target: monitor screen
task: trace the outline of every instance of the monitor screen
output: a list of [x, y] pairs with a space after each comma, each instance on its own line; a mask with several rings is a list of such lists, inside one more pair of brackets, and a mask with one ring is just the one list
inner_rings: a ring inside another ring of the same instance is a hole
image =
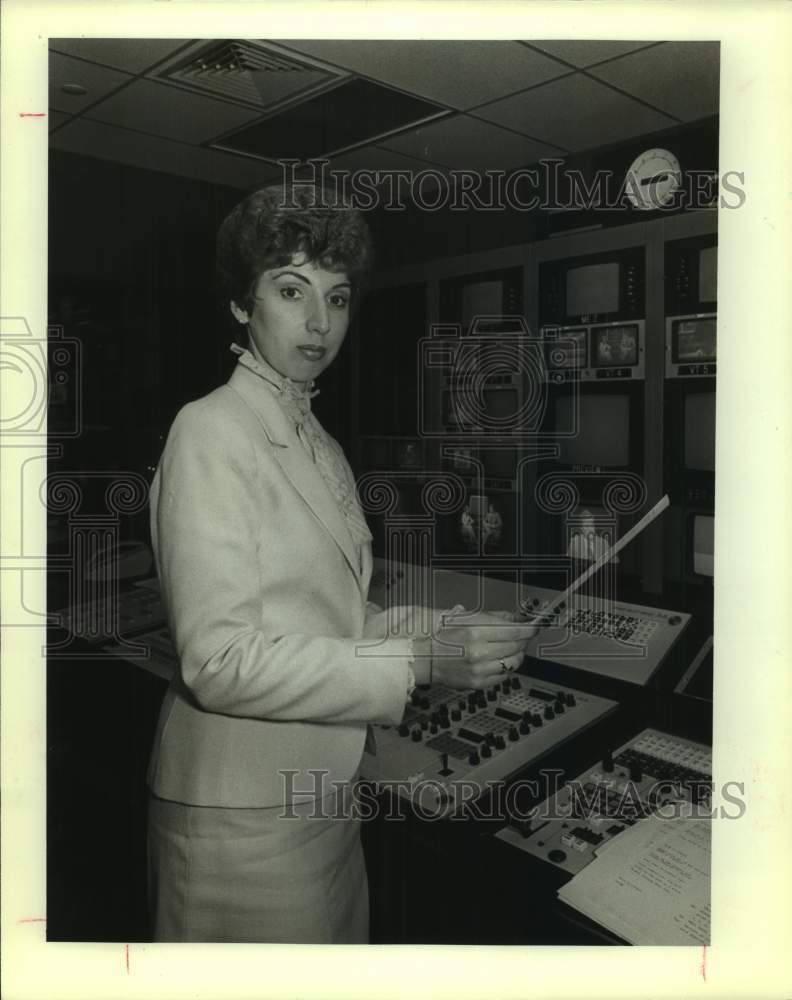
[[717, 298], [717, 246], [701, 249], [699, 256], [699, 301], [704, 302], [715, 302]]
[[684, 460], [686, 469], [697, 471], [715, 471], [715, 391], [689, 394], [685, 398], [684, 427]]
[[714, 516], [708, 515], [696, 515], [693, 519], [693, 569], [696, 574], [710, 577], [714, 576]]
[[461, 300], [461, 320], [465, 328], [469, 328], [470, 324], [478, 317], [500, 317], [503, 312], [503, 282], [499, 280], [488, 280], [463, 285]]
[[[628, 395], [581, 393], [579, 403], [579, 421], [577, 434], [573, 437], [560, 440], [560, 462], [572, 465], [589, 465], [605, 467], [625, 467], [629, 465], [630, 411], [630, 399]], [[573, 427], [573, 398], [565, 394], [556, 399], [556, 427]]]
[[587, 362], [587, 355], [586, 328], [563, 330], [558, 339], [546, 342], [546, 351], [547, 365], [550, 370], [586, 368]]
[[673, 324], [672, 355], [674, 363], [685, 363], [712, 362], [716, 361], [716, 319], [714, 316], [695, 319], [678, 320]]
[[599, 327], [592, 328], [592, 347], [593, 359], [592, 363], [594, 367], [635, 366], [638, 362], [638, 327], [634, 324], [625, 324], [617, 326]]
[[571, 268], [566, 274], [566, 315], [570, 317], [607, 314], [619, 311], [619, 290], [620, 266], [618, 262], [607, 262]]

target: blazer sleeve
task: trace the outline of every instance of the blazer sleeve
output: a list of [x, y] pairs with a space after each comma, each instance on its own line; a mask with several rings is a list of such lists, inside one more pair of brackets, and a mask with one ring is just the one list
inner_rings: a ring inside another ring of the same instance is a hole
[[270, 637], [260, 629], [261, 586], [256, 540], [259, 524], [270, 516], [271, 488], [257, 478], [257, 456], [246, 434], [226, 418], [225, 428], [215, 411], [197, 403], [189, 404], [176, 416], [152, 488], [152, 532], [159, 574], [179, 660], [182, 680], [203, 710], [228, 715], [271, 720], [398, 723], [404, 712], [408, 679], [409, 642], [399, 639], [385, 639], [361, 653], [366, 641], [298, 633]]

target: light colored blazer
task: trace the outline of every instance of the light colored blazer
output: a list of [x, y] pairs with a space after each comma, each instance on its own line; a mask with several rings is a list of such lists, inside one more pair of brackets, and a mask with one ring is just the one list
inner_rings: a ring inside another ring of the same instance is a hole
[[[164, 698], [148, 772], [149, 786], [158, 797], [197, 805], [247, 807], [278, 805], [288, 798], [287, 790], [318, 790], [312, 770], [325, 771], [325, 781], [345, 781], [354, 775], [362, 755], [368, 722], [398, 724], [404, 711], [408, 681], [408, 640], [397, 638], [359, 642], [365, 636], [383, 636], [382, 619], [367, 619], [366, 598], [372, 568], [371, 545], [364, 546], [361, 560], [336, 503], [289, 420], [259, 375], [239, 362], [227, 384], [182, 408], [174, 421], [150, 493], [152, 542], [166, 610], [181, 665]], [[286, 781], [279, 772], [283, 769], [300, 772]]]

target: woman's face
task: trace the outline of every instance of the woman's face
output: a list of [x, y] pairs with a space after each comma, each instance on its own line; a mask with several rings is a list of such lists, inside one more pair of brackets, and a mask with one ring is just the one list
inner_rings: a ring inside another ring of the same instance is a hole
[[317, 377], [334, 359], [343, 342], [348, 328], [351, 292], [351, 286], [346, 273], [330, 271], [305, 260], [304, 255], [295, 255], [289, 264], [262, 272], [254, 292], [254, 308], [250, 314], [235, 304], [231, 304], [232, 313], [239, 322], [248, 324], [254, 352], [259, 354], [280, 374], [298, 382], [304, 382]]

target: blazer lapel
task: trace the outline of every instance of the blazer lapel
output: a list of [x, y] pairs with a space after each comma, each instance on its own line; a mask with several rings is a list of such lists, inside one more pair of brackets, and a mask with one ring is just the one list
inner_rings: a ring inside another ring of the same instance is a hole
[[361, 584], [361, 571], [356, 548], [343, 515], [319, 471], [302, 444], [293, 423], [283, 411], [274, 395], [262, 382], [262, 378], [239, 362], [227, 383], [255, 413], [273, 447], [273, 453], [284, 473], [302, 499], [310, 508], [340, 548], [357, 580]]

